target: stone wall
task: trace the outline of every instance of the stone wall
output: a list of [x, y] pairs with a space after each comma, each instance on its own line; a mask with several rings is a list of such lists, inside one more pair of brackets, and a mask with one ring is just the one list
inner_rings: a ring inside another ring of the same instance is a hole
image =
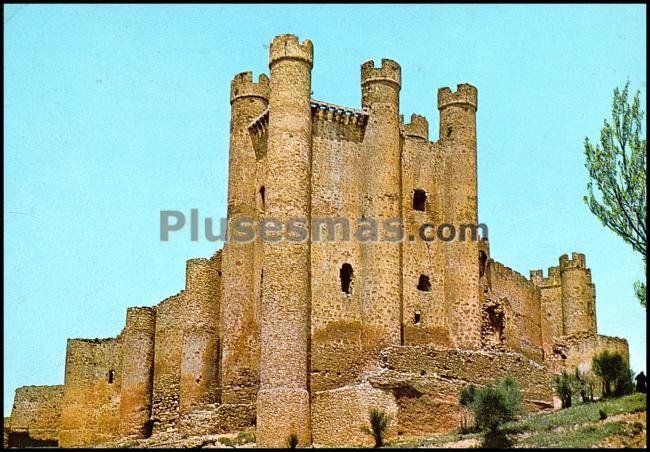
[[11, 417], [5, 419], [5, 448], [9, 445], [16, 447], [47, 445], [58, 445], [64, 387], [60, 385], [53, 386], [24, 386], [16, 389]]
[[561, 337], [555, 344], [553, 360], [550, 364], [557, 373], [564, 370], [572, 371], [577, 368], [586, 371], [592, 368], [592, 358], [596, 355], [606, 350], [620, 353], [629, 365], [629, 353], [628, 342], [624, 338], [612, 337], [587, 333], [582, 333], [574, 335]]
[[69, 339], [67, 344], [63, 400], [61, 416], [61, 428], [59, 436], [60, 447], [80, 447], [110, 440], [119, 436], [120, 419], [119, 413], [122, 377], [121, 373], [122, 365], [120, 337], [107, 339]]

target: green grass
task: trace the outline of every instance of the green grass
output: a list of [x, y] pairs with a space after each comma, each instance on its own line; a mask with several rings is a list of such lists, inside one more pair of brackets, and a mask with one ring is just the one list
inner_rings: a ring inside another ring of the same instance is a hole
[[[546, 414], [529, 415], [516, 421], [505, 424], [502, 429], [510, 438], [515, 440], [515, 447], [546, 447], [587, 448], [600, 443], [604, 438], [623, 432], [625, 425], [621, 422], [601, 422], [599, 411], [603, 410], [609, 417], [619, 414], [641, 412], [646, 410], [646, 395], [637, 393], [632, 395], [619, 398], [605, 400], [592, 403], [575, 405], [569, 408]], [[479, 438], [483, 435], [477, 433], [462, 435], [456, 432], [430, 438], [396, 442], [389, 446], [394, 447], [407, 447], [438, 446], [448, 443], [473, 438]], [[521, 434], [525, 434], [520, 440], [516, 437]]]

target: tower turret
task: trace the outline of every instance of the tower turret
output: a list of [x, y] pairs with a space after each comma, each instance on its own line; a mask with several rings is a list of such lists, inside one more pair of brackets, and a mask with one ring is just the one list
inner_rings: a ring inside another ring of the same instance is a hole
[[[257, 444], [262, 447], [285, 447], [287, 438], [293, 433], [297, 434], [300, 446], [311, 444], [310, 423], [310, 398], [308, 390], [310, 311], [310, 243], [284, 240], [279, 242], [267, 240], [264, 244], [260, 338], [260, 388], [257, 401]], [[265, 217], [279, 222], [285, 229], [290, 220], [303, 219], [308, 233], [310, 232], [310, 183], [312, 127], [310, 101], [313, 48], [309, 40], [300, 43], [295, 35], [282, 35], [274, 38], [271, 44], [269, 61], [270, 73], [269, 117], [267, 151], [268, 166], [265, 193], [266, 204]]]
[[248, 126], [267, 109], [270, 84], [267, 75], [261, 74], [255, 83], [251, 71], [235, 75], [231, 83], [230, 101], [231, 105], [230, 144], [228, 190], [228, 240], [223, 249], [223, 300], [220, 311], [221, 323], [221, 343], [222, 351], [220, 371], [221, 403], [254, 403], [259, 381], [259, 338], [257, 334], [258, 327], [259, 305], [253, 294], [255, 244], [232, 240], [236, 222], [244, 220], [253, 221], [257, 220], [256, 198], [257, 194], [256, 179], [256, 158]]
[[565, 254], [559, 258], [562, 292], [562, 305], [564, 328], [564, 335], [570, 335], [585, 332], [596, 333], [595, 296], [595, 288], [591, 281], [591, 272], [587, 269], [584, 254], [573, 252], [571, 259]]
[[360, 281], [360, 296], [365, 328], [363, 341], [366, 355], [376, 357], [380, 349], [387, 345], [401, 343], [402, 308], [401, 304], [402, 294], [401, 282], [402, 274], [400, 265], [401, 253], [401, 243], [386, 240], [383, 225], [386, 220], [401, 219], [401, 158], [399, 100], [401, 84], [401, 68], [397, 62], [383, 58], [380, 67], [375, 67], [374, 61], [366, 61], [361, 67], [362, 108], [369, 114], [362, 146], [362, 186], [365, 191], [362, 196], [362, 215], [372, 221], [376, 221], [379, 228], [377, 240], [360, 244], [363, 276]]
[[455, 93], [446, 87], [438, 90], [438, 108], [440, 112], [440, 145], [442, 149], [445, 169], [445, 197], [444, 222], [454, 226], [456, 233], [455, 239], [447, 242], [445, 248], [446, 263], [445, 284], [445, 292], [451, 341], [457, 348], [481, 348], [481, 317], [479, 295], [479, 253], [478, 242], [467, 234], [462, 238], [463, 225], [477, 226], [477, 172], [476, 127], [477, 89], [469, 84], [459, 84]]

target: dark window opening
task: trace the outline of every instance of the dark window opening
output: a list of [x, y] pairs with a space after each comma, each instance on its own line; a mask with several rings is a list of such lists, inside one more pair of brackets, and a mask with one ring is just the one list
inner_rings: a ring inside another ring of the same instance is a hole
[[450, 126], [449, 125], [446, 129], [446, 136], [447, 138], [451, 137], [452, 131], [452, 127]]
[[419, 189], [415, 189], [414, 191], [413, 200], [413, 209], [416, 210], [421, 211], [425, 211], [426, 197], [427, 199], [426, 192], [423, 190]]
[[341, 290], [348, 296], [351, 292], [351, 285], [353, 273], [353, 270], [351, 265], [347, 263], [344, 263], [340, 270]]
[[426, 275], [420, 275], [417, 287], [418, 290], [427, 292], [431, 291], [431, 287], [430, 278]]
[[115, 375], [115, 371], [113, 370], [109, 370], [108, 375], [108, 383], [111, 384], [114, 382]]
[[259, 190], [260, 200], [260, 205], [262, 210], [266, 209], [265, 208], [265, 187], [263, 186], [261, 186]]
[[418, 324], [420, 323], [421, 319], [421, 315], [420, 311], [415, 311], [414, 314], [413, 319], [413, 323], [417, 325]]
[[487, 256], [485, 252], [481, 250], [479, 253], [479, 275], [480, 277], [484, 275], [487, 258]]
[[150, 438], [152, 435], [154, 423], [154, 421], [150, 419], [145, 422], [145, 423], [143, 427], [143, 432], [144, 438]]

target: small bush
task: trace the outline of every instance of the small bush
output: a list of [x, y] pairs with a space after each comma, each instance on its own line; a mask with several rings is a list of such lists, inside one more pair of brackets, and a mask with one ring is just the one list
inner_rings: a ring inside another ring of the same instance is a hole
[[383, 447], [384, 441], [384, 436], [388, 428], [390, 421], [390, 416], [378, 409], [371, 409], [369, 412], [369, 417], [370, 429], [367, 425], [362, 429], [366, 433], [372, 435], [375, 441], [375, 448]]
[[560, 375], [555, 375], [554, 385], [555, 393], [561, 399], [562, 408], [567, 408], [571, 407], [572, 403], [572, 397], [577, 388], [576, 379], [571, 375], [564, 370]]
[[522, 412], [522, 404], [523, 398], [515, 382], [510, 377], [497, 381], [495, 385], [489, 385], [483, 388], [476, 390], [475, 398], [471, 405], [476, 425], [482, 429], [495, 431], [500, 425], [515, 419], [516, 416]]
[[289, 436], [287, 440], [287, 444], [290, 449], [295, 449], [297, 446], [299, 441], [298, 436], [295, 432], [292, 432]]
[[595, 373], [601, 378], [603, 385], [603, 397], [607, 397], [614, 396], [619, 397], [630, 393], [634, 391], [634, 386], [630, 369], [628, 363], [620, 353], [605, 350], [592, 358], [592, 366]]
[[608, 416], [606, 412], [602, 409], [599, 409], [599, 419], [601, 420], [605, 420]]

